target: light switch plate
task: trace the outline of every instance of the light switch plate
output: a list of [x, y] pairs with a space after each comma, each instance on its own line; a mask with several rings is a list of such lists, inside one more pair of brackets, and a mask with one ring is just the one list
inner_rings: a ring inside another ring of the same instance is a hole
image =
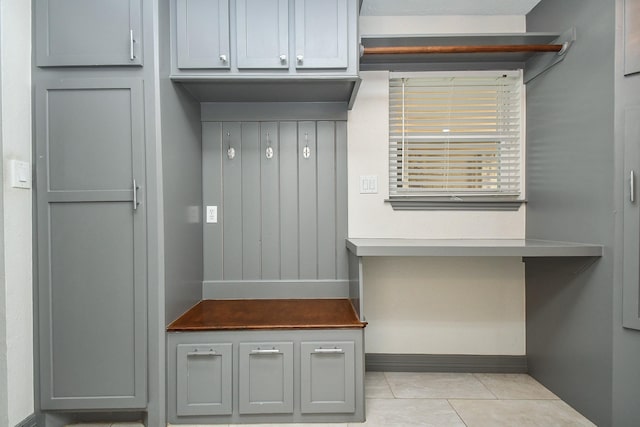
[[31, 189], [31, 172], [30, 163], [16, 160], [10, 160], [10, 176], [11, 186], [14, 188]]
[[377, 175], [361, 175], [360, 178], [360, 194], [374, 194], [378, 193], [377, 184]]
[[216, 223], [218, 222], [217, 215], [217, 206], [206, 206], [206, 223]]

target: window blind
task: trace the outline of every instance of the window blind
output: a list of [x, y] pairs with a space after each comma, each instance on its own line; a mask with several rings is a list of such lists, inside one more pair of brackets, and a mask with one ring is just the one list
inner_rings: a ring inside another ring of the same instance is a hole
[[463, 198], [467, 196], [503, 196], [515, 199], [521, 195], [521, 136], [522, 78], [520, 73], [474, 76], [392, 77], [389, 84], [390, 166], [390, 198], [406, 196], [442, 196]]

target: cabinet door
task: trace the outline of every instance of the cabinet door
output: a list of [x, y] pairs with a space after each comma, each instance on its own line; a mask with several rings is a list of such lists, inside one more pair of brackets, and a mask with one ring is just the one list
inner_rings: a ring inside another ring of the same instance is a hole
[[301, 342], [301, 413], [355, 413], [355, 352], [354, 342]]
[[181, 69], [230, 69], [229, 46], [229, 0], [176, 0], [176, 27], [177, 67]]
[[142, 80], [104, 79], [70, 80], [45, 82], [36, 88], [36, 141], [39, 339], [42, 409], [89, 409], [144, 408], [146, 404], [146, 282], [147, 278], [143, 95]]
[[230, 415], [232, 411], [232, 343], [223, 344], [178, 344], [177, 349], [177, 416], [205, 415]]
[[297, 69], [314, 68], [348, 68], [348, 62], [348, 2], [344, 0], [295, 0], [295, 36], [296, 54], [295, 61]]
[[239, 343], [239, 410], [240, 414], [258, 414], [293, 413], [293, 342], [268, 342], [266, 343]]
[[289, 50], [289, 37], [288, 0], [236, 0], [237, 52], [237, 65], [239, 69], [245, 68], [250, 69], [287, 69], [289, 62], [288, 54]]
[[142, 65], [142, 47], [141, 0], [40, 0], [34, 1], [37, 61], [37, 66], [76, 66], [99, 65]]
[[628, 108], [625, 112], [625, 130], [624, 139], [625, 149], [624, 164], [626, 189], [624, 193], [624, 205], [623, 220], [624, 234], [623, 277], [623, 325], [628, 328], [640, 330], [640, 270], [639, 266], [640, 256], [640, 207], [638, 187], [640, 183], [638, 177], [640, 173], [640, 106]]

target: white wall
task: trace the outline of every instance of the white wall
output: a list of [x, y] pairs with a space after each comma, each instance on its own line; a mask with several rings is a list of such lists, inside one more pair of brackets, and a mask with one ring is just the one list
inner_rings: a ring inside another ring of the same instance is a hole
[[[366, 319], [369, 323], [366, 330], [366, 352], [382, 353], [469, 354], [524, 355], [525, 350], [524, 268], [520, 258], [450, 258], [370, 258], [365, 260], [364, 278], [365, 282], [364, 297]], [[442, 238], [525, 238], [525, 207], [516, 212], [420, 211], [395, 211], [384, 201], [388, 195], [388, 71], [361, 72], [362, 84], [348, 122], [349, 237]], [[525, 17], [468, 16], [464, 17], [360, 17], [361, 35], [386, 34], [485, 33], [525, 32]], [[362, 174], [378, 176], [378, 194], [359, 194], [359, 179]]]
[[0, 17], [1, 67], [0, 71], [1, 89], [1, 118], [3, 175], [4, 235], [3, 241], [5, 277], [0, 290], [4, 291], [4, 310], [0, 310], [0, 327], [4, 328], [6, 339], [7, 400], [6, 404], [9, 426], [15, 425], [34, 412], [33, 390], [33, 320], [32, 297], [32, 197], [31, 190], [11, 188], [9, 184], [9, 162], [13, 159], [31, 162], [31, 2], [23, 0], [0, 0]]

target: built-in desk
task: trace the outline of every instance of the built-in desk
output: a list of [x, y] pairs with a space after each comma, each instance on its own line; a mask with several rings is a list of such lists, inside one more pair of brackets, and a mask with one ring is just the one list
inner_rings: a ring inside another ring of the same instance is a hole
[[349, 253], [349, 273], [350, 277], [349, 292], [351, 300], [361, 319], [364, 319], [362, 267], [362, 257], [412, 257], [419, 256], [442, 257], [524, 257], [601, 257], [603, 253], [603, 245], [528, 239], [405, 239], [383, 238], [350, 238], [345, 240]]

